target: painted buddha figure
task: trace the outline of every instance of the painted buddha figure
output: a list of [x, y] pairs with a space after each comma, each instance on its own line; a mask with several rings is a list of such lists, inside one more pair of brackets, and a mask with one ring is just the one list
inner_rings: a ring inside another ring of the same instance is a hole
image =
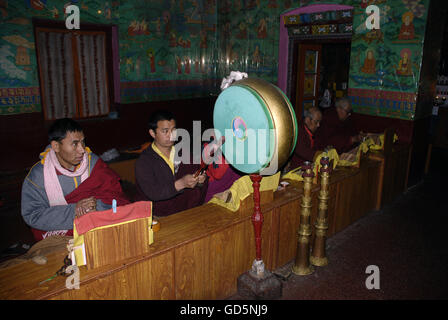
[[412, 75], [412, 62], [410, 61], [410, 57], [411, 53], [409, 49], [406, 48], [402, 50], [400, 54], [401, 56], [398, 67], [396, 70], [396, 74], [398, 75], [407, 76]]
[[375, 69], [376, 61], [374, 57], [373, 51], [370, 48], [368, 51], [367, 49], [366, 57], [364, 61], [364, 63], [361, 69], [361, 72], [368, 74], [373, 74], [377, 71]]
[[414, 39], [415, 35], [414, 30], [413, 20], [414, 16], [412, 12], [408, 11], [410, 12], [405, 12], [402, 16], [402, 23], [398, 37], [399, 40], [409, 40]]

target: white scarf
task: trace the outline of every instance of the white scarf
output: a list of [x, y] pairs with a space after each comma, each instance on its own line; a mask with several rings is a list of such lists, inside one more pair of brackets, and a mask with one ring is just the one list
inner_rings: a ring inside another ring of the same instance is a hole
[[89, 176], [87, 152], [85, 153], [78, 169], [74, 171], [70, 171], [66, 169], [61, 166], [53, 149], [51, 149], [46, 155], [44, 162], [44, 183], [45, 189], [50, 205], [50, 206], [63, 205], [67, 205], [67, 203], [57, 176], [56, 169], [65, 176], [72, 177], [81, 176], [81, 183]]

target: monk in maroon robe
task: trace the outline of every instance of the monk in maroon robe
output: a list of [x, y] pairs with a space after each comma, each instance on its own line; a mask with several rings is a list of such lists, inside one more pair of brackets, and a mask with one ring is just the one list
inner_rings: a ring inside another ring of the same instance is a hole
[[80, 125], [72, 119], [65, 118], [56, 120], [50, 128], [49, 133], [50, 144], [41, 155], [41, 160], [34, 165], [26, 177], [22, 186], [21, 212], [24, 220], [31, 228], [34, 236], [37, 241], [53, 235], [72, 235], [73, 222], [76, 217], [90, 212], [107, 210], [112, 207], [112, 199], [116, 200], [119, 206], [129, 203], [120, 185], [120, 177], [102, 161], [100, 157], [93, 153], [85, 145], [85, 139], [83, 131]]
[[339, 154], [346, 152], [352, 149], [356, 144], [360, 142], [363, 136], [363, 133], [359, 133], [350, 117], [352, 112], [350, 99], [346, 98], [341, 98], [337, 100], [334, 108], [328, 108], [323, 114], [321, 128], [316, 136], [316, 143], [318, 148], [324, 149], [328, 146], [331, 146], [335, 148]]
[[304, 111], [304, 116], [298, 127], [298, 134], [297, 143], [291, 160], [289, 169], [293, 169], [302, 165], [306, 161], [312, 162], [317, 151], [318, 151], [317, 146], [315, 142], [315, 134], [319, 127], [322, 119], [322, 113], [316, 106]]
[[164, 111], [158, 111], [153, 114], [149, 122], [149, 133], [154, 140], [152, 144], [142, 153], [136, 163], [135, 174], [136, 178], [137, 194], [135, 200], [140, 201], [153, 201], [153, 216], [166, 216], [203, 204], [207, 192], [208, 182], [205, 172], [195, 176], [195, 171], [200, 168], [200, 164], [185, 163], [177, 160], [178, 150], [175, 149], [173, 135], [175, 134], [176, 124], [174, 117], [170, 112]]

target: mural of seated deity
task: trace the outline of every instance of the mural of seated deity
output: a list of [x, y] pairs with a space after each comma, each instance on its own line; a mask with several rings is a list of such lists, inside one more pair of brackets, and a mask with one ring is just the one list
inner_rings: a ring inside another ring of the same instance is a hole
[[361, 69], [361, 72], [368, 74], [375, 74], [376, 70], [375, 68], [376, 62], [373, 51], [370, 49], [368, 49], [366, 53], [366, 57], [364, 61], [364, 63]]
[[399, 75], [404, 76], [408, 76], [412, 75], [412, 62], [410, 58], [411, 54], [411, 53], [410, 49], [406, 48], [405, 48], [401, 50], [400, 54], [401, 58], [399, 61], [398, 67], [396, 69], [396, 74]]
[[398, 37], [399, 40], [410, 40], [414, 39], [415, 35], [414, 28], [413, 20], [414, 16], [412, 12], [408, 11], [409, 12], [405, 12], [402, 16], [402, 23]]

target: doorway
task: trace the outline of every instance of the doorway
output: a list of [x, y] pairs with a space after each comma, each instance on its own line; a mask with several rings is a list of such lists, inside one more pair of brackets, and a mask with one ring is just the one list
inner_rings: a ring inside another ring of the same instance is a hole
[[295, 41], [293, 51], [293, 63], [291, 77], [291, 99], [294, 104], [296, 115], [299, 121], [302, 119], [304, 110], [314, 106], [324, 109], [333, 105], [336, 99], [347, 95], [350, 61], [351, 38], [346, 39], [310, 40]]

